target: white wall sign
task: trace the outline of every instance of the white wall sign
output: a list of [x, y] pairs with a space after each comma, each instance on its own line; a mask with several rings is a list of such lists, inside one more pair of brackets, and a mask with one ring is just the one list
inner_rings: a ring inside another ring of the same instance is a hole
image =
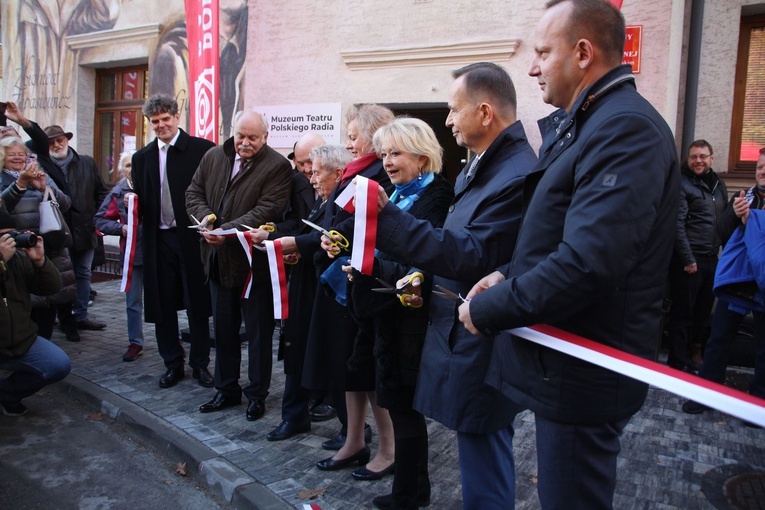
[[327, 143], [336, 144], [340, 143], [340, 137], [342, 125], [341, 112], [341, 103], [317, 103], [315, 104], [302, 104], [257, 106], [252, 109], [261, 113], [268, 119], [269, 127], [268, 145], [274, 148], [287, 148], [291, 150], [295, 142], [303, 135], [309, 133], [315, 133], [321, 135]]

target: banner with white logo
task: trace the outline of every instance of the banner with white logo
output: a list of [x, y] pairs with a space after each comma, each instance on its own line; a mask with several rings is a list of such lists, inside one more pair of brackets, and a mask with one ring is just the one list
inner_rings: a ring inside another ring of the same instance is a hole
[[190, 96], [189, 126], [191, 134], [218, 143], [219, 105], [219, 0], [185, 0], [188, 47]]

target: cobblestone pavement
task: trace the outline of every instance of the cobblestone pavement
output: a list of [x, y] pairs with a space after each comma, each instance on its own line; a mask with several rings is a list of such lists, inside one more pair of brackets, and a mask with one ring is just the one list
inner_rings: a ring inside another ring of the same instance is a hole
[[[359, 482], [352, 479], [349, 470], [322, 473], [313, 465], [330, 454], [320, 448], [321, 442], [335, 435], [340, 427], [336, 420], [313, 425], [311, 432], [282, 442], [266, 442], [265, 435], [280, 423], [280, 406], [284, 380], [282, 364], [275, 361], [271, 392], [266, 402], [268, 412], [260, 421], [245, 421], [245, 406], [203, 415], [196, 408], [214, 395], [214, 389], [201, 388], [189, 375], [173, 389], [159, 389], [157, 381], [165, 369], [155, 346], [153, 325], [145, 325], [144, 354], [132, 363], [121, 362], [121, 355], [127, 347], [124, 296], [118, 292], [118, 280], [93, 284], [98, 294], [91, 308], [92, 317], [109, 324], [103, 332], [83, 331], [81, 343], [68, 343], [57, 330], [52, 340], [69, 354], [73, 362], [72, 381], [83, 381], [104, 389], [135, 410], [176, 431], [186, 442], [208, 448], [225, 481], [215, 481], [208, 470], [199, 469], [200, 474], [208, 477], [208, 483], [223, 486], [223, 494], [231, 500], [232, 489], [238, 486], [256, 487], [264, 494], [259, 484], [285, 502], [267, 508], [301, 508], [306, 501], [319, 505], [323, 510], [372, 508], [371, 498], [390, 491], [391, 477], [375, 482]], [[652, 387], [646, 404], [627, 426], [622, 441], [623, 450], [619, 458], [619, 475], [614, 504], [616, 509], [694, 509], [733, 508], [720, 496], [725, 476], [716, 481], [709, 475], [716, 470], [733, 468], [737, 472], [765, 472], [765, 430], [745, 427], [740, 420], [717, 412], [689, 416], [681, 411], [682, 398]], [[431, 509], [461, 509], [461, 492], [455, 434], [435, 422], [429, 421], [430, 447], [430, 469], [433, 485]], [[523, 510], [540, 508], [536, 492], [536, 470], [533, 415], [527, 412], [517, 416], [514, 445], [516, 457], [516, 508]], [[319, 491], [319, 496], [311, 501], [300, 499], [305, 491]], [[266, 508], [254, 496], [250, 501], [250, 508]], [[248, 507], [244, 504], [234, 499], [235, 506]], [[169, 447], [168, 456], [178, 455]]]

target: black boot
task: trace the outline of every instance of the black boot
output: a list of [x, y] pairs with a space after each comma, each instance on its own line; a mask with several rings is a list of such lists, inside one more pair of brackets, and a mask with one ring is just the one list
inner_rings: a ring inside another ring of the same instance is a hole
[[396, 439], [395, 444], [396, 449], [395, 458], [396, 466], [391, 494], [377, 497], [373, 499], [373, 504], [379, 509], [412, 510], [430, 505], [430, 483], [428, 471], [427, 436], [420, 436]]

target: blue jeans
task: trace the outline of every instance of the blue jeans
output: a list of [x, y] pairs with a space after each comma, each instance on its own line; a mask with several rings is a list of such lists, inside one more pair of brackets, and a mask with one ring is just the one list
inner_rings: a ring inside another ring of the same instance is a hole
[[617, 457], [621, 449], [619, 437], [630, 418], [609, 423], [593, 425], [574, 425], [557, 422], [545, 418], [535, 414], [538, 467], [538, 492], [542, 508], [546, 510], [600, 510], [613, 508], [613, 498], [616, 482], [616, 471]]
[[458, 432], [457, 436], [458, 442], [460, 470], [462, 482], [463, 508], [467, 510], [510, 510], [514, 509], [515, 489], [515, 479], [513, 449], [514, 430], [511, 423], [507, 428], [488, 434], [473, 434]]
[[[730, 348], [735, 339], [741, 322], [745, 316], [730, 310], [728, 302], [719, 299], [713, 316], [711, 334], [704, 352], [703, 363], [698, 375], [705, 379], [720, 383], [724, 383]], [[760, 398], [765, 398], [765, 314], [758, 312], [753, 312], [754, 322], [754, 338], [756, 347], [754, 376], [750, 383], [749, 393]]]
[[72, 252], [71, 255], [76, 282], [76, 298], [73, 307], [73, 313], [75, 321], [82, 321], [88, 319], [88, 303], [90, 299], [91, 281], [91, 267], [94, 256], [94, 249], [90, 249], [84, 251]]
[[50, 341], [38, 336], [28, 351], [21, 356], [0, 360], [0, 370], [7, 370], [13, 372], [7, 378], [0, 378], [0, 402], [19, 402], [23, 399], [37, 392], [45, 386], [61, 380], [69, 374], [71, 368], [70, 360], [64, 351]]
[[126, 292], [126, 302], [127, 324], [128, 338], [131, 344], [142, 346], [144, 338], [142, 326], [143, 324], [142, 307], [143, 291], [143, 266], [134, 266], [133, 271], [130, 289]]

